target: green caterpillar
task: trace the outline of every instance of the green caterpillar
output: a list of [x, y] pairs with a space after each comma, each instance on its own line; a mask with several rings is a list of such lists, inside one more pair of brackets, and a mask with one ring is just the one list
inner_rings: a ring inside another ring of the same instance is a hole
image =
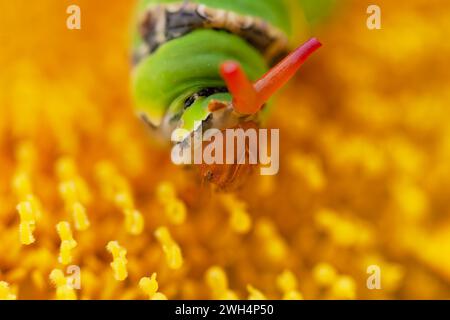
[[[251, 80], [255, 80], [262, 76], [274, 62], [288, 51], [289, 38], [293, 33], [293, 24], [289, 14], [293, 1], [285, 0], [197, 0], [193, 1], [167, 0], [144, 0], [140, 5], [139, 35], [136, 44], [136, 57], [137, 63], [134, 73], [133, 90], [138, 110], [142, 111], [145, 118], [151, 126], [158, 127], [167, 137], [174, 128], [181, 127], [192, 130], [193, 120], [205, 120], [210, 113], [205, 106], [212, 100], [218, 100], [228, 103], [232, 101], [232, 97], [227, 91], [225, 83], [219, 72], [219, 67], [225, 60], [237, 61]], [[309, 2], [304, 0], [302, 5]]]
[[[305, 8], [303, 12], [307, 19], [317, 6], [311, 6], [312, 0], [145, 0], [139, 5], [140, 16], [138, 24], [138, 33], [135, 40], [135, 65], [133, 79], [133, 92], [138, 110], [147, 124], [158, 131], [165, 139], [170, 140], [175, 129], [182, 129], [193, 134], [200, 123], [204, 127], [221, 129], [239, 126], [249, 122], [258, 124], [262, 119], [267, 101], [297, 70], [309, 54], [319, 47], [320, 43], [314, 39], [295, 51], [269, 71], [277, 62], [289, 52], [290, 43], [295, 41], [300, 28], [295, 26], [296, 19], [291, 14], [301, 12], [299, 6]], [[333, 0], [315, 0], [325, 8]]]

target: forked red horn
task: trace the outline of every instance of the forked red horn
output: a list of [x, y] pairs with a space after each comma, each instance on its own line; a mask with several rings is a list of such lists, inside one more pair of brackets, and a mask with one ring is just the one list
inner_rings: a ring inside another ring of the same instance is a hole
[[291, 53], [253, 84], [249, 80], [240, 66], [237, 62], [231, 61], [224, 62], [220, 67], [220, 72], [227, 85], [230, 92], [233, 96], [233, 105], [235, 110], [239, 113], [248, 115], [257, 113], [260, 109], [270, 98], [274, 94], [292, 78], [301, 66], [312, 53], [323, 45], [315, 38], [312, 38]]

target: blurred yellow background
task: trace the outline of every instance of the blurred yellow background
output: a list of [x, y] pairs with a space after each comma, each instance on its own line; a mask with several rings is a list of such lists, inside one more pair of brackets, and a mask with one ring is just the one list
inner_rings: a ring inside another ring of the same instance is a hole
[[[44, 0], [34, 1], [0, 1], [0, 298], [34, 299], [39, 298], [124, 299], [162, 298], [177, 299], [218, 298], [393, 299], [450, 298], [450, 77], [450, 9], [445, 1], [416, 0], [407, 2], [354, 0], [340, 6], [330, 21], [314, 33], [325, 45], [276, 100], [269, 125], [281, 129], [281, 171], [276, 177], [253, 177], [243, 189], [231, 194], [216, 192], [199, 182], [194, 172], [170, 164], [169, 150], [156, 144], [134, 113], [130, 96], [130, 53], [133, 1]], [[366, 8], [375, 1], [382, 9], [382, 30], [368, 30]], [[66, 8], [73, 3], [81, 6], [82, 30], [66, 29]], [[65, 285], [66, 264], [81, 267], [81, 290], [74, 290]], [[381, 267], [381, 290], [368, 290], [366, 283], [369, 265]], [[72, 233], [62, 230], [65, 225], [59, 221], [69, 221]]]

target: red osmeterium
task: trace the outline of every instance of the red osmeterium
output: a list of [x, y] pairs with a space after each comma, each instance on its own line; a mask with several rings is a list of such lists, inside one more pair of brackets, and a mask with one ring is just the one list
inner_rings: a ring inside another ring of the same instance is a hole
[[318, 39], [313, 38], [295, 50], [269, 71], [260, 79], [254, 85], [249, 81], [239, 64], [233, 61], [229, 61], [222, 64], [220, 70], [221, 74], [225, 81], [230, 92], [233, 96], [233, 104], [236, 111], [242, 114], [253, 114], [259, 111], [262, 106], [269, 100], [271, 96], [289, 81], [293, 77], [300, 67], [312, 53], [322, 46]]
[[254, 110], [257, 99], [255, 89], [253, 85], [248, 79], [245, 73], [237, 62], [231, 61], [227, 61], [222, 64], [220, 68], [220, 72], [226, 83], [229, 91], [233, 97], [233, 105], [235, 110], [240, 113], [245, 114], [251, 114]]

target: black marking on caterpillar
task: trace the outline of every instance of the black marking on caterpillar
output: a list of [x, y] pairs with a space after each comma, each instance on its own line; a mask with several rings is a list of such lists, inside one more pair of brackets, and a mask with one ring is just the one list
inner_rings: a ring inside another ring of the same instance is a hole
[[140, 33], [146, 44], [138, 54], [137, 59], [138, 59], [157, 50], [161, 45], [169, 41], [183, 36], [197, 29], [211, 29], [224, 30], [237, 35], [245, 40], [262, 53], [266, 60], [270, 63], [276, 62], [276, 59], [286, 54], [288, 45], [288, 38], [282, 31], [259, 18], [255, 17], [242, 15], [232, 12], [226, 10], [211, 8], [201, 4], [186, 2], [179, 4], [163, 4], [149, 7], [144, 14], [140, 24]]
[[187, 98], [184, 103], [184, 109], [186, 109], [192, 105], [199, 97], [208, 97], [214, 94], [228, 92], [228, 89], [225, 87], [212, 87], [210, 88], [204, 88]]

